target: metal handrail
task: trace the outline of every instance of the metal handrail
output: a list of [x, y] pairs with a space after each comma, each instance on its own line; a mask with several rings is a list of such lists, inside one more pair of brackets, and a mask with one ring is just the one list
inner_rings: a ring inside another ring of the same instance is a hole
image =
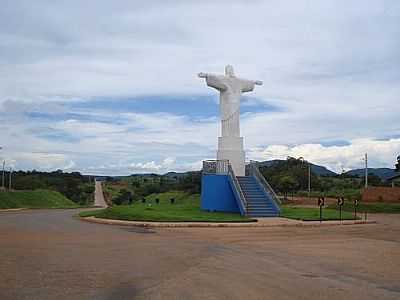
[[204, 174], [211, 174], [224, 175], [228, 174], [228, 169], [229, 161], [227, 160], [206, 160], [204, 161], [203, 162], [203, 168], [202, 170]]
[[256, 177], [260, 182], [264, 188], [266, 192], [270, 194], [273, 201], [274, 201], [278, 208], [281, 203], [280, 199], [278, 197], [270, 185], [265, 178], [261, 173], [259, 170], [257, 163], [250, 162], [250, 168], [252, 175]]
[[228, 175], [230, 179], [234, 186], [234, 190], [239, 198], [243, 209], [244, 210], [244, 214], [247, 214], [248, 206], [248, 204], [246, 200], [244, 195], [237, 178], [235, 175], [232, 167], [231, 164], [228, 164]]

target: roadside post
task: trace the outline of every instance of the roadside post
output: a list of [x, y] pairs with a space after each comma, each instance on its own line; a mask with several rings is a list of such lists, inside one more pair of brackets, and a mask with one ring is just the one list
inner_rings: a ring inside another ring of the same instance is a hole
[[320, 211], [320, 223], [322, 223], [322, 208], [324, 205], [324, 197], [319, 197], [318, 200], [318, 204]]
[[339, 212], [340, 216], [340, 220], [342, 223], [342, 207], [344, 204], [344, 197], [339, 197], [338, 200]]
[[3, 160], [2, 176], [2, 189], [5, 190], [5, 160]]
[[9, 173], [9, 191], [11, 191], [12, 187], [12, 168], [10, 168]]
[[132, 195], [130, 192], [128, 198], [129, 205], [132, 205], [133, 199]]
[[354, 218], [356, 221], [357, 217], [357, 211], [358, 203], [358, 199], [355, 199], [354, 202]]

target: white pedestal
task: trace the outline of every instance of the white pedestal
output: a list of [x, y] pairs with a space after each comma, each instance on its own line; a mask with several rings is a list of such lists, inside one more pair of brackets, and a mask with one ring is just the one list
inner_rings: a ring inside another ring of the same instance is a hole
[[236, 176], [245, 176], [245, 153], [243, 149], [243, 137], [218, 137], [218, 146], [217, 159], [219, 160], [228, 159], [233, 169]]

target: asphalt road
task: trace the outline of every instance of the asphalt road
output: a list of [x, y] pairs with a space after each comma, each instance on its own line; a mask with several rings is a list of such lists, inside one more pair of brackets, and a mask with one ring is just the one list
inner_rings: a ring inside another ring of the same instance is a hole
[[148, 229], [105, 225], [88, 223], [72, 218], [77, 210], [34, 210], [27, 211], [0, 213], [0, 299], [308, 299], [400, 299], [400, 216], [378, 216], [380, 225], [366, 225], [301, 228], [297, 227], [267, 228], [180, 228]]

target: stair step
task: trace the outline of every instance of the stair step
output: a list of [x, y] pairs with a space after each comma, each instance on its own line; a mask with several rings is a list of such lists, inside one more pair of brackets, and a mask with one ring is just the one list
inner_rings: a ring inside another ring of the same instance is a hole
[[248, 212], [249, 213], [274, 213], [277, 211], [275, 210], [266, 210], [264, 209], [260, 210], [262, 209], [257, 210], [253, 210], [249, 209]]
[[251, 211], [275, 211], [276, 209], [272, 207], [248, 207], [248, 210]]
[[269, 214], [254, 215], [248, 214], [249, 217], [257, 218], [266, 217], [279, 217], [279, 214], [275, 214], [271, 215]]
[[277, 212], [248, 212], [248, 215], [253, 216], [277, 216], [280, 214]]
[[248, 184], [250, 185], [241, 185], [241, 188], [248, 189], [260, 189], [259, 185], [253, 184], [255, 185], [251, 184], [252, 185]]
[[244, 193], [245, 196], [252, 197], [252, 196], [255, 197], [264, 199], [268, 199], [267, 198], [264, 194], [258, 193]]
[[261, 189], [259, 185], [255, 185], [251, 184], [252, 185], [241, 185], [241, 188], [244, 189]]
[[248, 206], [248, 209], [251, 210], [275, 210], [275, 208], [273, 207], [256, 207]]
[[250, 176], [237, 176], [238, 181], [241, 189], [247, 202], [247, 215], [251, 217], [274, 217], [279, 216], [279, 212], [275, 206], [272, 202], [270, 195], [261, 187], [259, 183], [254, 177]]

